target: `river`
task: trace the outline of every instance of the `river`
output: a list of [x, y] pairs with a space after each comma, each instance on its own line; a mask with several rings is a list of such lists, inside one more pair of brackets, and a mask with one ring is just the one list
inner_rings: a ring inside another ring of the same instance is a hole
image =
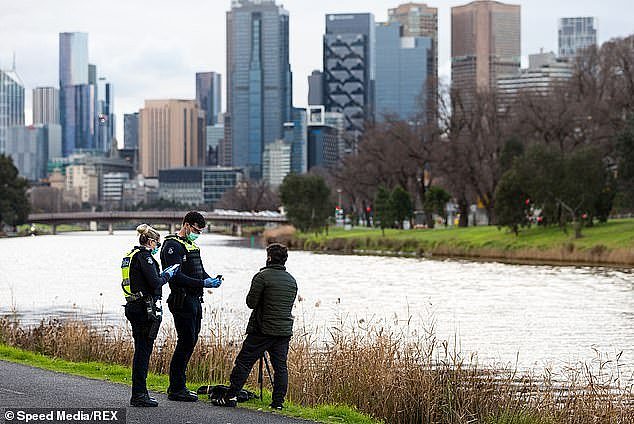
[[[614, 358], [621, 352], [622, 371], [632, 376], [634, 349], [634, 276], [630, 271], [606, 268], [534, 266], [447, 260], [328, 255], [305, 252], [290, 252], [287, 268], [297, 279], [302, 301], [295, 304], [296, 329], [327, 329], [331, 327], [372, 325], [412, 334], [433, 328], [438, 339], [447, 340], [465, 354], [476, 351], [480, 362], [504, 366], [517, 364], [522, 369], [562, 368], [582, 362], [597, 363], [598, 359]], [[124, 325], [119, 267], [122, 255], [135, 243], [135, 232], [124, 231], [113, 234], [87, 232], [0, 240], [0, 314], [17, 316], [26, 325], [51, 317], [74, 318], [93, 321], [98, 324]], [[264, 250], [241, 247], [235, 238], [206, 234], [199, 239], [205, 266], [209, 274], [223, 273], [225, 281], [222, 287], [205, 294], [205, 312], [207, 319], [213, 319], [212, 311], [222, 311], [221, 316], [236, 326], [244, 326], [249, 314], [244, 301], [252, 276], [265, 262]], [[170, 314], [165, 315], [169, 325]]]

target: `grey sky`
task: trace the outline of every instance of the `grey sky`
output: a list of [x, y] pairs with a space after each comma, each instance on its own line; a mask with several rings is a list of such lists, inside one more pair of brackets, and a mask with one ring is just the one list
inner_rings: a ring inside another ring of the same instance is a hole
[[[195, 94], [195, 71], [219, 71], [225, 79], [225, 13], [230, 7], [230, 0], [114, 0], [105, 1], [70, 0], [0, 0], [0, 67], [10, 67], [12, 51], [16, 51], [18, 71], [27, 87], [27, 123], [31, 120], [31, 88], [43, 85], [58, 85], [58, 32], [83, 31], [89, 33], [89, 61], [97, 65], [99, 75], [107, 77], [115, 86], [115, 109], [118, 115], [118, 138], [122, 141], [122, 114], [138, 110], [147, 98], [193, 98]], [[557, 18], [567, 16], [594, 16], [599, 18], [599, 42], [634, 33], [634, 7], [630, 0], [521, 0], [507, 2], [522, 5], [522, 53], [524, 57], [543, 48], [547, 51], [557, 51]], [[325, 13], [373, 12], [377, 21], [387, 20], [387, 9], [406, 1], [390, 0], [279, 0], [291, 14], [291, 63], [293, 74], [294, 102], [296, 106], [306, 106], [307, 77], [313, 69], [322, 69], [322, 40]], [[441, 76], [448, 80], [450, 73], [450, 7], [469, 2], [454, 0], [429, 0], [428, 5], [439, 8], [439, 60]]]

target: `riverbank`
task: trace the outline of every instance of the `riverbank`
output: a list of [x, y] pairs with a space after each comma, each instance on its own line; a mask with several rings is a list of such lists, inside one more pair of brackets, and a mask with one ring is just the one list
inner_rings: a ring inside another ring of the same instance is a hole
[[[520, 374], [513, 370], [487, 368], [479, 365], [475, 356], [464, 357], [430, 334], [414, 342], [396, 334], [388, 334], [381, 328], [358, 328], [350, 334], [333, 328], [330, 339], [317, 346], [315, 336], [309, 334], [293, 337], [289, 354], [289, 406], [283, 413], [322, 422], [375, 423], [383, 421], [393, 424], [427, 422], [450, 424], [461, 422], [479, 422], [489, 424], [542, 424], [611, 422], [616, 424], [634, 422], [634, 397], [631, 386], [620, 388], [618, 375], [605, 368], [600, 375], [591, 375], [589, 366], [566, 370], [565, 375], [556, 375], [549, 369], [537, 375]], [[101, 379], [129, 384], [132, 345], [128, 330], [117, 327], [99, 329], [77, 321], [53, 321], [34, 327], [24, 327], [5, 318], [0, 320], [0, 359]], [[193, 390], [199, 385], [226, 382], [242, 338], [219, 321], [202, 335], [188, 367], [188, 378]], [[149, 385], [152, 390], [164, 392], [167, 386], [167, 372], [176, 339], [173, 332], [164, 328], [151, 359]], [[254, 401], [248, 407], [259, 408], [264, 404]], [[254, 371], [249, 385], [257, 387]], [[322, 405], [345, 405], [336, 407]]]
[[497, 227], [442, 228], [430, 230], [386, 230], [383, 236], [381, 230], [358, 227], [348, 231], [338, 228], [330, 229], [328, 234], [291, 233], [287, 230], [267, 232], [264, 238], [286, 242], [293, 249], [330, 253], [399, 256], [428, 258], [433, 257], [499, 261], [513, 263], [528, 263], [597, 266], [634, 266], [634, 219], [621, 219], [583, 229], [583, 239], [574, 239], [572, 231], [566, 234], [559, 228], [546, 228], [538, 227], [522, 230], [518, 236]]

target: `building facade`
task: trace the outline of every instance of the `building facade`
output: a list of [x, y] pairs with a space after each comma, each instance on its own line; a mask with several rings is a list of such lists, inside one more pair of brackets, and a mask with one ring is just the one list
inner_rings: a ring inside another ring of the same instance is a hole
[[96, 67], [91, 72], [88, 60], [88, 33], [73, 32], [73, 33], [59, 33], [59, 81], [60, 91], [59, 95], [60, 115], [60, 122], [62, 126], [62, 147], [63, 155], [67, 156], [73, 153], [78, 149], [94, 149], [96, 90], [95, 86], [89, 82], [93, 79], [96, 85]]
[[220, 124], [218, 124], [211, 126], [207, 126], [206, 133], [206, 166], [216, 166], [220, 165], [220, 159], [219, 155], [220, 147], [224, 142], [225, 132], [224, 125]]
[[429, 37], [432, 41], [430, 51], [428, 52], [427, 73], [426, 71], [427, 85], [426, 106], [428, 120], [433, 121], [437, 118], [438, 99], [438, 9], [431, 7], [424, 3], [407, 3], [388, 10], [388, 23], [397, 23], [401, 25], [402, 37]]
[[324, 105], [324, 73], [318, 70], [314, 70], [308, 78], [309, 93], [308, 94], [308, 105]]
[[569, 17], [567, 18], [560, 18], [559, 23], [558, 37], [559, 43], [559, 57], [569, 59], [573, 58], [582, 50], [597, 44], [598, 30], [598, 19], [594, 17]]
[[265, 148], [263, 155], [263, 180], [270, 186], [274, 188], [279, 187], [287, 175], [291, 173], [292, 145], [282, 140], [277, 140], [276, 142], [268, 144]]
[[323, 40], [324, 104], [327, 111], [343, 113], [345, 118], [345, 129], [355, 141], [363, 132], [365, 121], [372, 118], [374, 114], [375, 44], [375, 23], [373, 14], [327, 14], [326, 19], [326, 33]]
[[47, 176], [48, 149], [47, 131], [45, 127], [39, 126], [23, 126], [9, 128], [6, 146], [6, 154], [11, 157], [21, 176], [32, 182], [36, 182]]
[[205, 140], [204, 136], [205, 130], [201, 112], [195, 100], [146, 100], [144, 108], [139, 111], [139, 158], [140, 172], [147, 178], [156, 178], [160, 169], [165, 169], [192, 166], [199, 166], [204, 162]]
[[376, 98], [376, 119], [381, 120], [388, 116], [393, 116], [403, 120], [420, 121], [427, 119], [429, 108], [434, 106], [428, 101], [429, 91], [429, 85], [433, 85], [433, 80], [429, 79], [430, 62], [434, 62], [433, 46], [434, 40], [429, 37], [422, 37], [400, 36], [404, 33], [402, 24], [396, 22], [376, 25]]
[[60, 120], [59, 115], [59, 90], [54, 87], [38, 87], [32, 90], [33, 123], [34, 125], [43, 124], [59, 124]]
[[123, 189], [125, 184], [130, 181], [130, 176], [128, 173], [120, 172], [119, 173], [111, 172], [103, 175], [102, 186], [102, 202], [110, 206], [120, 207], [123, 200]]
[[139, 145], [139, 112], [128, 114], [124, 114], [124, 149], [138, 149]]
[[291, 121], [292, 89], [292, 78], [289, 57], [289, 13], [281, 6], [277, 6], [274, 0], [234, 0], [231, 9], [227, 14], [227, 115], [225, 119], [225, 142], [231, 146], [223, 148], [223, 156], [230, 154], [232, 166], [245, 168], [250, 178], [258, 180], [262, 177], [262, 160], [264, 148], [269, 144], [283, 138], [284, 123]]
[[222, 111], [222, 87], [221, 74], [214, 72], [203, 72], [201, 73], [196, 73], [196, 99], [198, 102], [201, 109], [205, 111], [205, 126], [212, 126], [219, 123], [219, 116]]
[[308, 112], [307, 126], [308, 130], [307, 141], [307, 167], [309, 171], [314, 168], [333, 169], [336, 165], [339, 158], [339, 139], [342, 129], [336, 120], [330, 119], [326, 119], [326, 114], [323, 106], [310, 106]]
[[179, 168], [159, 171], [159, 197], [165, 200], [181, 203], [194, 206], [201, 205], [208, 205], [213, 207], [222, 197], [225, 192], [237, 186], [243, 179], [243, 175], [242, 170], [237, 168], [215, 167], [193, 167], [189, 168]]
[[290, 122], [285, 123], [285, 127], [284, 140], [291, 145], [291, 172], [298, 174], [302, 174], [307, 172], [307, 116], [306, 109], [300, 108], [293, 108], [292, 116], [293, 120]]
[[0, 70], [0, 154], [5, 153], [9, 128], [16, 126], [23, 126], [25, 119], [24, 115], [25, 99], [25, 94], [24, 85], [21, 79], [15, 70], [15, 66], [10, 70]]
[[452, 90], [461, 97], [464, 104], [468, 105], [473, 99], [476, 93], [495, 89], [498, 76], [506, 74], [518, 74], [521, 63], [521, 6], [513, 5], [488, 0], [486, 1], [475, 1], [465, 5], [451, 8], [452, 30]]

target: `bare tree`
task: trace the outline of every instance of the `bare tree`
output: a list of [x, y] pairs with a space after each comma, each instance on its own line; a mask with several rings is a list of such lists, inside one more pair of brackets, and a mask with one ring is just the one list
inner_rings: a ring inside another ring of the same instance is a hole
[[242, 211], [252, 211], [277, 210], [281, 204], [278, 196], [264, 181], [253, 181], [249, 180], [240, 183], [233, 189], [226, 191], [221, 199], [215, 206], [219, 209], [228, 209]]

